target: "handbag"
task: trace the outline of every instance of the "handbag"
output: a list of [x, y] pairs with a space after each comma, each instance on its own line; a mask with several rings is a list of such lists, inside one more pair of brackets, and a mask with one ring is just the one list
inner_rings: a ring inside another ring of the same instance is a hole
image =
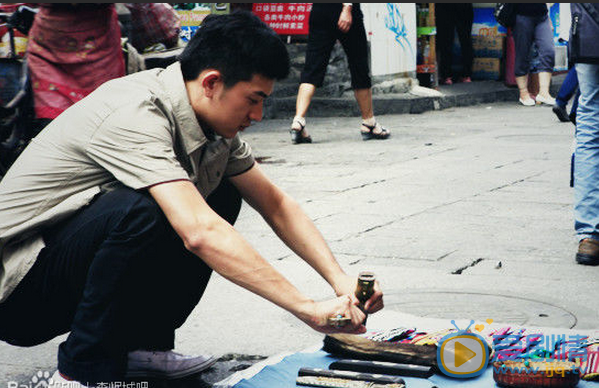
[[495, 8], [494, 13], [495, 18], [499, 24], [506, 28], [515, 26], [514, 25], [516, 21], [515, 3], [497, 3]]

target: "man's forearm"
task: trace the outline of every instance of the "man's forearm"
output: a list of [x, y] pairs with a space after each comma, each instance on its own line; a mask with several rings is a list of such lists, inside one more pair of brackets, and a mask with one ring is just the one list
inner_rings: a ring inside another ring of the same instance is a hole
[[236, 230], [209, 207], [191, 182], [182, 181], [162, 184], [148, 188], [151, 194], [160, 206], [187, 249], [203, 260], [208, 266], [227, 279], [249, 290], [289, 311], [303, 319], [314, 302], [304, 296], [263, 258], [253, 248]]
[[322, 236], [313, 223], [294, 200], [271, 182], [257, 165], [246, 173], [231, 179], [232, 183], [239, 189], [245, 199], [254, 209], [258, 211], [284, 243], [316, 270], [333, 288], [337, 295], [353, 294], [356, 285], [355, 278], [351, 278], [345, 274], [337, 262]]
[[277, 271], [232, 227], [223, 220], [215, 219], [215, 223], [209, 228], [204, 229], [202, 238], [186, 247], [192, 252], [223, 277], [289, 311], [300, 318], [306, 318], [309, 308], [313, 301], [302, 294], [284, 277]]
[[345, 291], [339, 289], [340, 283], [344, 279], [345, 274], [331, 252], [322, 235], [317, 229], [314, 224], [300, 207], [295, 200], [285, 194], [279, 203], [276, 211], [270, 216], [265, 216], [265, 219], [285, 244], [310, 265], [332, 286], [339, 295]]

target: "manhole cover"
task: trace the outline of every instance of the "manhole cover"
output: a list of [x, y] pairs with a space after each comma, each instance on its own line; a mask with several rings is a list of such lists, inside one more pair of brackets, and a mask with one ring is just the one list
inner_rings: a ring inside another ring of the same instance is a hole
[[573, 328], [577, 322], [576, 316], [564, 308], [545, 302], [514, 296], [466, 292], [426, 291], [404, 291], [397, 293], [385, 293], [385, 309], [400, 311], [418, 316], [445, 319], [471, 319], [483, 321], [490, 318], [497, 322], [508, 323], [525, 326], [538, 326], [568, 328]]

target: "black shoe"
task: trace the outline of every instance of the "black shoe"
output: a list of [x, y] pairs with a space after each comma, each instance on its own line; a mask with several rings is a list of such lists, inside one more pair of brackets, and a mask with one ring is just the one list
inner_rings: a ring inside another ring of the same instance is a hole
[[552, 109], [553, 111], [561, 122], [569, 122], [570, 118], [565, 108], [557, 104], [554, 104]]
[[576, 260], [579, 264], [595, 266], [599, 265], [599, 241], [592, 239], [588, 238], [582, 240], [579, 244], [578, 251], [576, 255]]
[[312, 139], [310, 135], [304, 136], [302, 135], [302, 131], [298, 131], [293, 129], [290, 130], [291, 139], [293, 144], [300, 144], [305, 143], [307, 144], [312, 143]]
[[300, 128], [299, 130], [295, 129], [292, 127], [290, 130], [291, 139], [293, 144], [300, 144], [305, 143], [307, 144], [312, 143], [312, 139], [310, 135], [306, 135], [306, 136], [303, 135], [305, 127], [305, 125], [303, 125], [298, 121], [297, 120], [293, 122], [297, 122], [299, 124]]
[[[390, 136], [390, 132], [386, 129], [381, 126], [381, 132], [377, 133], [373, 132], [377, 125], [376, 122], [374, 126], [370, 126], [364, 123], [362, 123], [362, 127], [361, 134], [363, 140], [365, 141], [373, 139], [383, 140], [389, 138]], [[364, 131], [364, 128], [368, 129], [366, 130], [368, 131]]]

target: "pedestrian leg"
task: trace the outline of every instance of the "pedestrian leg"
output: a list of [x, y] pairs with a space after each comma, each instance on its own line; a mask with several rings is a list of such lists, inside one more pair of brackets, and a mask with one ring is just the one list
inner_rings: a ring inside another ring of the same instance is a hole
[[576, 233], [580, 241], [586, 239], [599, 240], [599, 192], [597, 188], [599, 184], [599, 65], [578, 63], [576, 67], [579, 81], [580, 94], [577, 116], [575, 163], [574, 175], [575, 205], [574, 213]]

